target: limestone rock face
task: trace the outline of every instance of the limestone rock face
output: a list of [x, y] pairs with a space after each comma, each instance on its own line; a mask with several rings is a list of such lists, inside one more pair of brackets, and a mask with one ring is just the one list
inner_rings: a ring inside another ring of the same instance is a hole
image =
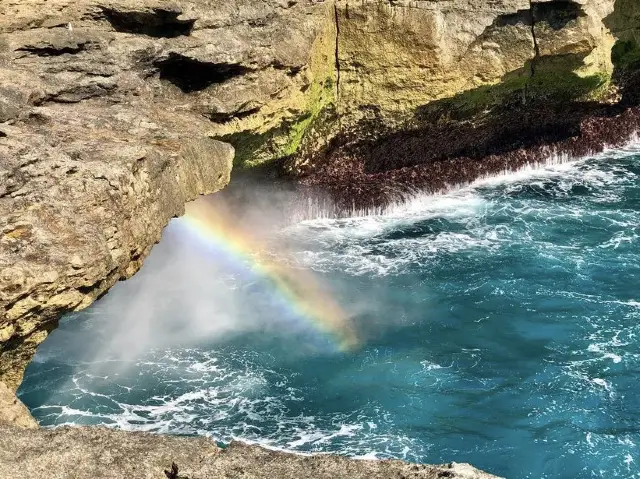
[[8, 388], [5, 384], [0, 382], [0, 423], [10, 424], [16, 427], [33, 429], [38, 428], [38, 424], [31, 415], [28, 410], [15, 395], [13, 391]]
[[[0, 378], [16, 389], [27, 362], [63, 313], [85, 307], [117, 281], [134, 274], [170, 218], [183, 213], [185, 202], [224, 187], [229, 181], [234, 151], [230, 145], [211, 138], [210, 121], [188, 102], [198, 102], [173, 84], [182, 82], [167, 74], [159, 65], [177, 51], [192, 51], [188, 34], [195, 23], [193, 8], [164, 7], [165, 2], [140, 6], [138, 2], [18, 2], [10, 0], [0, 5], [0, 218]], [[185, 78], [203, 79], [182, 65], [174, 75], [187, 71]], [[220, 9], [207, 9], [213, 16], [221, 14]], [[209, 18], [211, 29], [216, 27], [215, 18]], [[227, 56], [230, 48], [219, 45]], [[176, 38], [175, 47], [167, 43]]]
[[395, 477], [418, 479], [450, 478], [455, 479], [498, 479], [467, 464], [454, 463], [438, 466], [414, 465], [398, 461], [367, 461], [327, 455], [313, 456], [298, 456], [235, 443], [221, 450], [210, 439], [155, 435], [96, 428], [61, 428], [53, 430], [23, 430], [0, 425], [0, 473], [5, 477], [28, 477], [32, 479], [64, 479], [70, 477], [105, 479], [133, 478], [140, 479], [164, 477], [163, 471], [171, 469], [172, 461], [178, 466], [178, 477], [197, 479], [224, 477], [275, 478], [282, 479], [308, 477], [323, 479], [343, 478], [384, 479]]
[[14, 388], [19, 384], [21, 371], [37, 346], [55, 326], [60, 314], [85, 307], [117, 281], [132, 275], [139, 267], [169, 219], [183, 212], [185, 202], [222, 188], [229, 181], [234, 149], [229, 145], [199, 135], [197, 119], [173, 115], [138, 104], [104, 104], [96, 99], [73, 106], [54, 104], [32, 108], [25, 120], [1, 127], [5, 137], [0, 140], [0, 309], [3, 313], [0, 323], [0, 376]]
[[342, 0], [337, 3], [336, 12], [339, 29], [338, 48], [340, 111], [349, 114], [365, 107], [405, 119], [418, 107], [440, 99], [453, 97], [463, 92], [501, 83], [522, 89], [530, 82], [533, 87], [538, 76], [543, 90], [576, 88], [573, 84], [563, 83], [562, 75], [584, 78], [597, 74], [605, 84], [612, 73], [610, 55], [613, 37], [602, 20], [613, 11], [614, 0], [498, 0], [452, 0], [448, 1], [410, 0], [383, 2], [368, 0], [357, 2]]

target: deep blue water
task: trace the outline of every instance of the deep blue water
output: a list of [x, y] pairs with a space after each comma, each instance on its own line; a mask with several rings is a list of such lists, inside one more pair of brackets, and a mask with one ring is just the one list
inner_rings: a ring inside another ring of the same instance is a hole
[[337, 351], [308, 323], [291, 321], [281, 303], [270, 300], [269, 287], [194, 237], [181, 219], [173, 222], [139, 274], [120, 284], [88, 310], [64, 319], [29, 366], [20, 395], [42, 425], [105, 424], [126, 429], [209, 435], [223, 442], [235, 438], [298, 452], [334, 452], [353, 456], [392, 457], [421, 462], [466, 462], [508, 478], [640, 478], [640, 155], [631, 148], [576, 162], [486, 180], [446, 195], [417, 198], [383, 216], [305, 222], [278, 232], [266, 245], [286, 245], [287, 254], [273, 252], [275, 260], [314, 271], [349, 315], [361, 338], [360, 346], [347, 353]]

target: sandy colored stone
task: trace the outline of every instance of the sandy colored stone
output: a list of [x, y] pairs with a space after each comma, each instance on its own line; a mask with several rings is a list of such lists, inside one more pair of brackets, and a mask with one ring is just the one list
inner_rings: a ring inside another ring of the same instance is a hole
[[4, 383], [0, 382], [0, 423], [9, 424], [20, 428], [37, 429], [39, 426], [28, 410], [16, 396], [14, 392], [5, 385]]
[[[23, 117], [0, 127], [6, 136], [0, 138], [0, 230], [10, 233], [0, 234], [0, 298], [0, 330], [4, 341], [0, 346], [0, 376], [14, 389], [20, 383], [22, 370], [39, 344], [56, 324], [60, 314], [85, 307], [117, 281], [134, 274], [170, 219], [183, 213], [185, 203], [199, 195], [213, 192], [228, 184], [233, 158], [233, 147], [206, 137], [207, 122], [187, 115], [167, 112], [143, 100], [129, 99], [111, 103], [98, 98], [85, 100], [79, 104], [54, 103], [28, 108]], [[161, 118], [163, 128], [158, 130], [140, 130], [140, 123]], [[29, 227], [16, 228], [17, 224]]]
[[342, 113], [357, 119], [356, 111], [364, 106], [376, 107], [383, 114], [407, 120], [416, 108], [440, 99], [453, 97], [459, 93], [502, 82], [507, 78], [521, 78], [524, 84], [532, 74], [530, 63], [546, 57], [575, 55], [577, 61], [560, 64], [556, 69], [582, 76], [597, 74], [608, 78], [612, 71], [610, 52], [615, 39], [604, 24], [604, 19], [614, 11], [614, 0], [582, 0], [574, 2], [559, 2], [551, 0], [505, 0], [499, 1], [473, 0], [453, 0], [445, 2], [433, 2], [428, 0], [383, 2], [368, 0], [358, 2], [339, 0], [336, 11], [340, 34], [338, 38], [338, 58], [340, 70], [339, 107]]
[[165, 477], [164, 472], [174, 461], [179, 469], [179, 477], [192, 479], [227, 478], [265, 479], [310, 478], [326, 479], [341, 478], [383, 479], [392, 478], [421, 479], [493, 479], [497, 477], [478, 470], [467, 464], [454, 463], [437, 466], [411, 464], [400, 461], [388, 461], [356, 460], [330, 455], [301, 456], [235, 443], [224, 449], [219, 448], [208, 438], [194, 438], [126, 432], [99, 428], [70, 428], [27, 430], [0, 425], [0, 476], [5, 477], [21, 477], [55, 479], [77, 478], [106, 479], [157, 479]]

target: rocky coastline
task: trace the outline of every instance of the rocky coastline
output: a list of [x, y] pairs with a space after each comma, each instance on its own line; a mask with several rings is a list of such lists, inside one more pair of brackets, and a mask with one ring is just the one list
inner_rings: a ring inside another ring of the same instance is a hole
[[117, 281], [134, 275], [170, 218], [182, 213], [186, 200], [222, 189], [230, 180], [230, 171], [285, 175], [303, 187], [303, 193], [330, 196], [337, 214], [388, 203], [417, 190], [435, 191], [491, 173], [542, 160], [551, 153], [580, 155], [627, 139], [636, 121], [637, 91], [640, 50], [634, 42], [640, 27], [639, 6], [627, 0], [530, 1], [526, 0], [428, 2], [264, 1], [238, 0], [215, 7], [204, 1], [167, 2], [131, 0], [29, 2], [10, 0], [0, 6], [0, 168], [1, 187], [0, 290], [0, 378], [14, 390], [20, 383], [23, 369], [62, 314], [86, 307]]
[[[633, 140], [640, 130], [640, 107], [621, 108], [617, 106], [597, 111], [591, 111], [580, 120], [576, 134], [567, 129], [563, 139], [554, 139], [558, 132], [554, 131], [550, 137], [532, 135], [530, 144], [513, 147], [498, 143], [478, 153], [457, 156], [435, 155], [439, 148], [433, 148], [433, 139], [441, 132], [410, 131], [395, 134], [366, 143], [358, 142], [345, 145], [328, 154], [316, 168], [297, 182], [301, 197], [316, 196], [331, 198], [329, 214], [336, 216], [347, 216], [364, 212], [368, 210], [383, 211], [386, 206], [409, 199], [417, 193], [439, 193], [468, 184], [480, 178], [518, 170], [524, 167], [542, 164], [555, 158], [569, 160], [600, 153], [606, 148], [621, 147]], [[397, 168], [388, 168], [383, 165], [389, 161], [410, 165]], [[455, 138], [445, 135], [452, 144], [461, 145]], [[461, 134], [458, 138], [470, 138]]]
[[[331, 455], [304, 456], [284, 453], [235, 442], [221, 449], [211, 439], [139, 433], [96, 428], [19, 429], [0, 424], [0, 471], [5, 477], [54, 478], [123, 478], [152, 479], [168, 477], [172, 479], [239, 478], [343, 478], [470, 479], [496, 479], [496, 477], [482, 472], [467, 464], [452, 463], [435, 466], [410, 464], [400, 461], [355, 460]], [[177, 465], [177, 474], [171, 476], [172, 464]]]
[[[175, 459], [186, 477], [234, 476], [259, 477], [299, 477], [297, 467], [316, 477], [492, 477], [463, 466], [432, 468], [393, 462], [350, 461], [333, 457], [305, 458], [236, 445], [222, 451], [205, 439], [167, 438], [100, 430], [26, 430], [35, 424], [14, 396], [27, 364], [63, 314], [87, 307], [117, 282], [136, 273], [171, 218], [183, 214], [185, 202], [222, 189], [243, 174], [269, 181], [287, 181], [302, 197], [330, 197], [335, 216], [384, 206], [420, 191], [436, 192], [492, 174], [538, 163], [553, 155], [581, 156], [626, 143], [640, 128], [640, 6], [633, 0], [453, 0], [449, 1], [239, 0], [220, 2], [209, 0], [4, 0], [0, 6], [0, 421], [13, 424], [1, 427], [0, 470], [8, 476], [65, 477], [64, 468], [77, 467], [78, 477], [155, 477]], [[47, 445], [65, 443], [75, 452], [57, 457]], [[109, 449], [118, 450], [127, 461], [107, 457]], [[207, 450], [222, 461], [203, 460]]]

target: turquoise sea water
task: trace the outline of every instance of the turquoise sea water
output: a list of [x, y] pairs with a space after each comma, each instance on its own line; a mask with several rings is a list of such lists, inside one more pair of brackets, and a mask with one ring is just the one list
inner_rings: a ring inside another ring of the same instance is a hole
[[361, 337], [361, 346], [347, 353], [340, 352], [308, 322], [295, 320], [269, 285], [191, 234], [180, 219], [172, 223], [138, 275], [116, 287], [88, 310], [64, 319], [30, 365], [19, 394], [42, 425], [101, 424], [128, 429], [185, 434], [206, 434], [225, 442], [234, 438], [296, 452], [331, 452], [360, 457], [397, 458], [422, 462], [469, 462], [482, 469], [508, 478], [640, 478], [640, 150], [630, 147], [593, 158], [484, 180], [446, 195], [419, 197], [383, 216], [309, 221], [280, 230], [266, 245], [286, 245], [287, 254], [274, 252], [274, 260], [314, 271], [348, 313]]

